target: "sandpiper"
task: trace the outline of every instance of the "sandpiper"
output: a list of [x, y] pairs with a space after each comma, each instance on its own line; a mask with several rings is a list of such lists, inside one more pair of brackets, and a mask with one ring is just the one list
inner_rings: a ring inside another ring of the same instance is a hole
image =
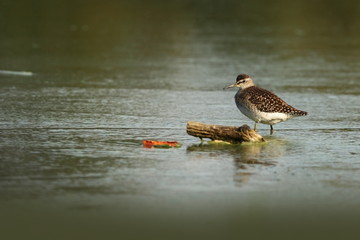
[[270, 125], [270, 134], [273, 134], [273, 125], [287, 120], [299, 116], [303, 116], [307, 115], [307, 112], [299, 110], [289, 105], [284, 101], [280, 98], [271, 92], [265, 89], [255, 86], [250, 76], [246, 74], [241, 74], [237, 76], [235, 85], [234, 83], [224, 88], [225, 89], [229, 88], [236, 87], [240, 88], [235, 96], [235, 102], [238, 108], [242, 113], [255, 122], [254, 131], [257, 127], [257, 123], [261, 123]]

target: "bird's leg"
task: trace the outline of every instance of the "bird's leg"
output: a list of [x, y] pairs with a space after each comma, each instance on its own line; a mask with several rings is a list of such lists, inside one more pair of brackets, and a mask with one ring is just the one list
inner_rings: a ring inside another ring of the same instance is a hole
[[274, 131], [273, 127], [274, 126], [270, 125], [270, 135], [273, 135]]
[[257, 131], [257, 122], [255, 122], [254, 127], [254, 131]]

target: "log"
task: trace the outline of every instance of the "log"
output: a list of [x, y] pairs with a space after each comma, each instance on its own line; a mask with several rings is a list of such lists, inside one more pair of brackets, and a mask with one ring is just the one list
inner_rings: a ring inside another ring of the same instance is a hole
[[196, 122], [189, 121], [187, 124], [187, 133], [192, 136], [198, 137], [202, 140], [204, 138], [208, 138], [212, 140], [219, 140], [232, 143], [253, 142], [265, 142], [264, 138], [255, 131], [251, 129], [248, 125], [244, 125], [239, 127], [229, 126], [216, 125], [212, 125]]

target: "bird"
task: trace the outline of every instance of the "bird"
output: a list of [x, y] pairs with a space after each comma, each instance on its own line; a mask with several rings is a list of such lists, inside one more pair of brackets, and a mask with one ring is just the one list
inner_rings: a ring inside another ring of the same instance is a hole
[[270, 136], [274, 133], [273, 125], [285, 121], [294, 117], [303, 116], [307, 115], [307, 112], [297, 109], [289, 105], [283, 100], [272, 92], [265, 89], [259, 87], [255, 85], [252, 79], [249, 75], [245, 74], [239, 74], [236, 79], [235, 83], [230, 85], [223, 88], [224, 90], [230, 88], [237, 87], [239, 89], [235, 96], [235, 102], [239, 110], [246, 116], [255, 122], [254, 129], [256, 132], [258, 123], [266, 124], [270, 125]]

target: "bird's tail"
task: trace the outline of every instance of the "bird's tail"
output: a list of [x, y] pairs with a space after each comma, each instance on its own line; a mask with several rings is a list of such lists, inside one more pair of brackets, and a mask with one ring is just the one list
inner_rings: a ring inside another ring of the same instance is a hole
[[307, 112], [295, 109], [295, 110], [292, 111], [292, 115], [296, 116], [294, 117], [299, 116], [306, 116], [308, 113]]

